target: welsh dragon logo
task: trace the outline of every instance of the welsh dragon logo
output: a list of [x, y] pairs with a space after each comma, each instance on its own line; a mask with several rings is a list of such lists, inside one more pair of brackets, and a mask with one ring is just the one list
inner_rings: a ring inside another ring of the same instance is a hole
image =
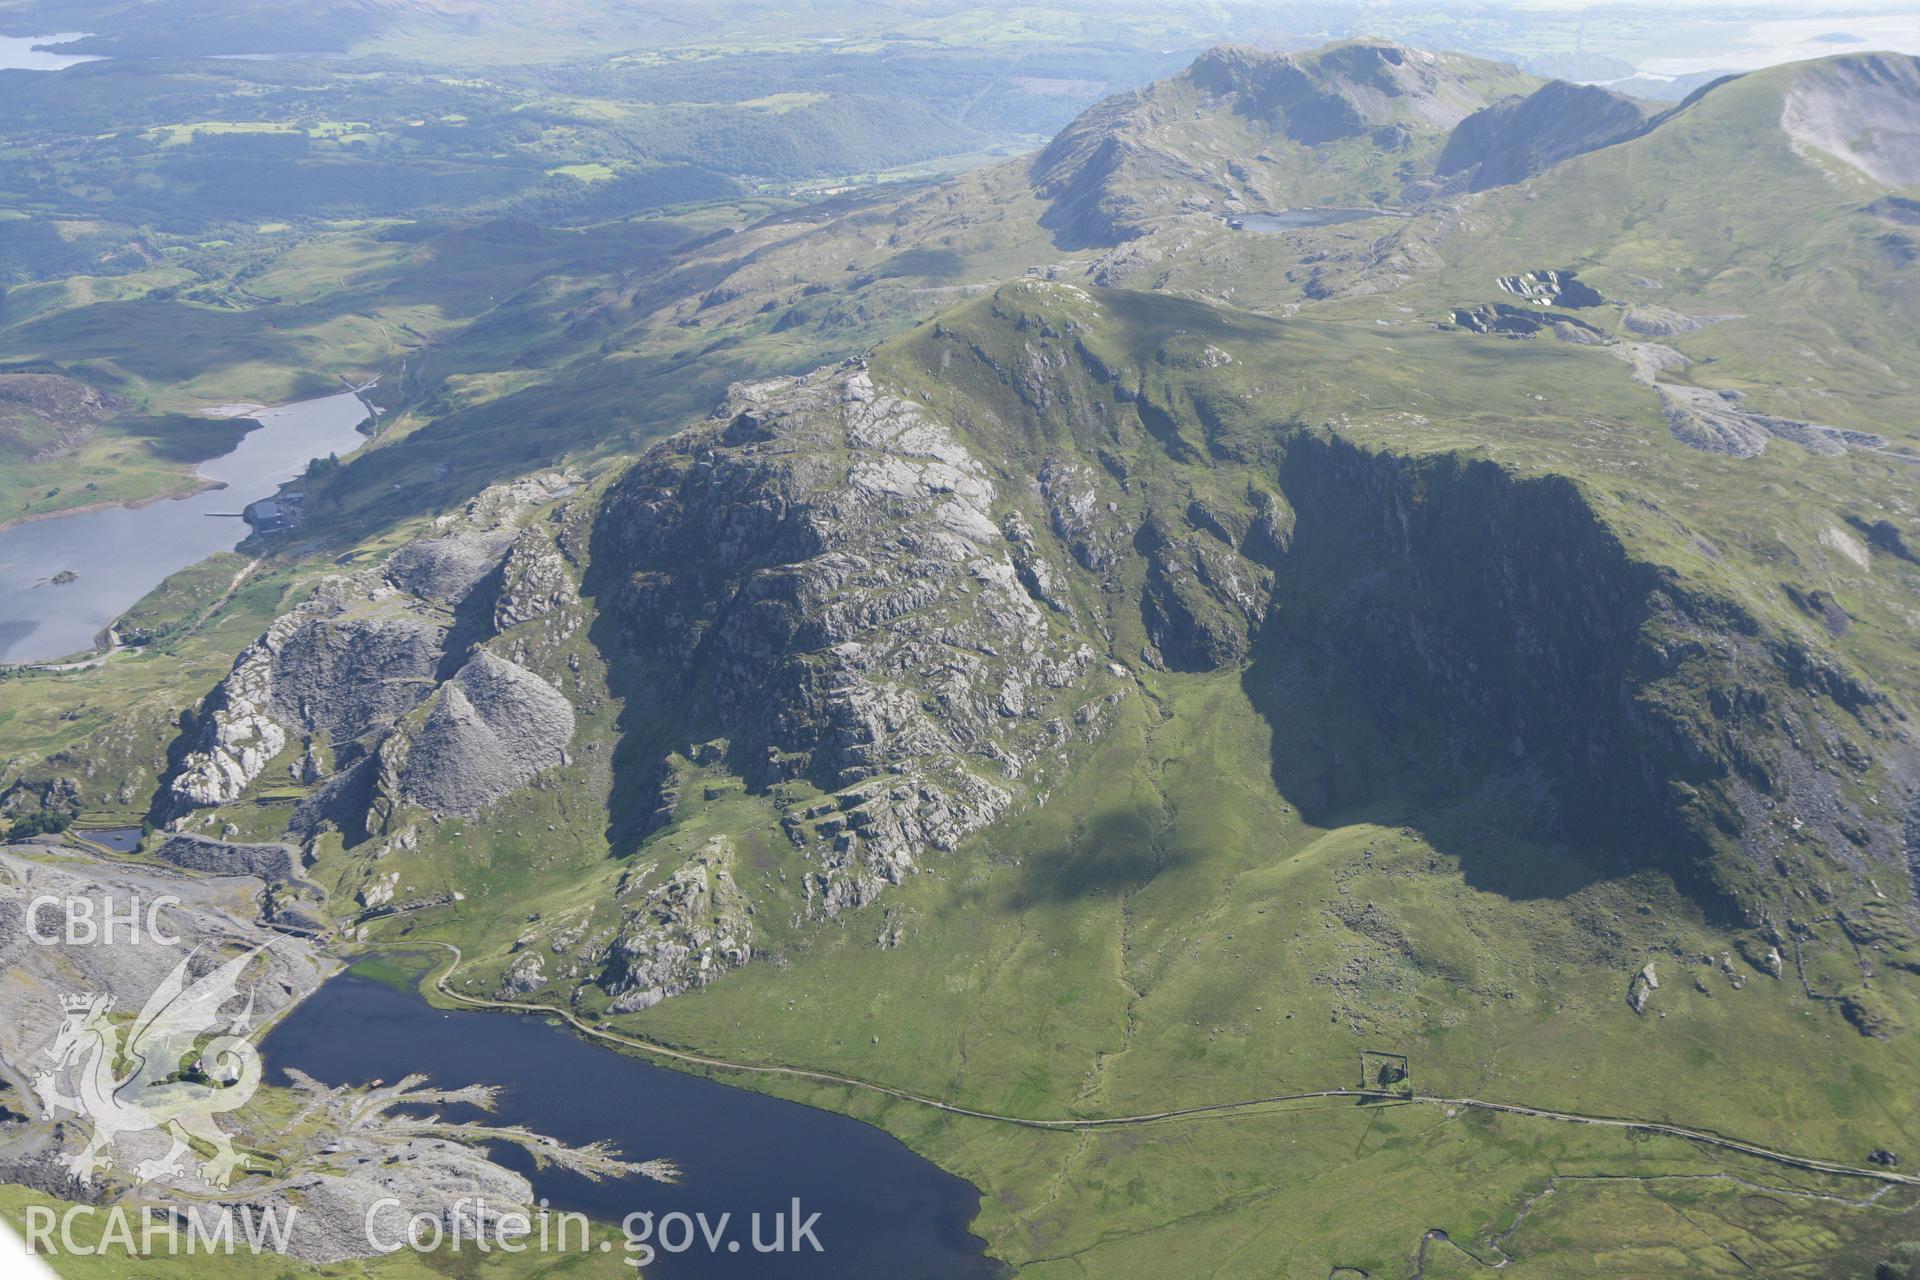
[[197, 1167], [208, 1184], [225, 1187], [244, 1161], [214, 1118], [247, 1103], [262, 1079], [259, 1053], [247, 1037], [253, 1005], [251, 989], [242, 1013], [224, 1020], [219, 1010], [238, 995], [242, 973], [271, 944], [262, 944], [192, 981], [189, 955], [174, 968], [125, 1031], [111, 1018], [112, 998], [104, 993], [63, 995], [64, 1022], [47, 1053], [56, 1066], [35, 1076], [34, 1089], [49, 1120], [57, 1110], [72, 1113], [90, 1126], [88, 1142], [66, 1164], [83, 1183], [115, 1165], [113, 1150], [119, 1136], [162, 1129], [172, 1140], [162, 1157], [141, 1161], [132, 1172], [143, 1182], [179, 1173], [194, 1143], [213, 1153]]

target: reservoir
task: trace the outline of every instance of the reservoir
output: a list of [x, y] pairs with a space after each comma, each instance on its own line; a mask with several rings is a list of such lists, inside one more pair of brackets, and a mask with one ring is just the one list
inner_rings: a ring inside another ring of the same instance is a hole
[[[803, 1218], [815, 1212], [821, 1252], [709, 1252], [700, 1244], [681, 1254], [664, 1253], [644, 1268], [649, 1280], [786, 1280], [986, 1280], [1006, 1274], [967, 1230], [980, 1205], [977, 1189], [911, 1152], [892, 1136], [861, 1121], [659, 1067], [591, 1043], [553, 1021], [532, 1015], [434, 1008], [418, 996], [349, 972], [330, 980], [272, 1029], [262, 1045], [269, 1083], [285, 1083], [291, 1066], [329, 1084], [361, 1084], [424, 1072], [437, 1087], [494, 1084], [502, 1089], [489, 1123], [525, 1126], [576, 1145], [606, 1139], [627, 1159], [669, 1158], [681, 1168], [681, 1179], [669, 1185], [638, 1177], [594, 1182], [557, 1168], [537, 1171], [519, 1147], [495, 1146], [494, 1159], [523, 1173], [555, 1209], [578, 1211], [616, 1226], [631, 1212], [731, 1215], [739, 1231], [756, 1211], [767, 1223], [799, 1197]], [[481, 1113], [458, 1107], [443, 1109], [448, 1119], [476, 1119]]]
[[[186, 497], [134, 506], [116, 506], [29, 521], [0, 530], [0, 662], [41, 662], [89, 649], [100, 632], [169, 575], [208, 556], [237, 546], [251, 530], [237, 515], [249, 502], [272, 495], [281, 483], [298, 475], [312, 458], [350, 452], [366, 441], [357, 429], [369, 414], [355, 393], [342, 393], [248, 413], [263, 425], [247, 433], [233, 451], [199, 465], [199, 475], [225, 487], [205, 489]], [[65, 572], [76, 576], [57, 584], [49, 579]]]

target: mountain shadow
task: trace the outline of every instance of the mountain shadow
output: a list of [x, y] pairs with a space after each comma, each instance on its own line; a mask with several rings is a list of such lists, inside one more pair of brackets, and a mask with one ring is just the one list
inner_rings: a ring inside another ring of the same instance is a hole
[[[1497, 465], [1449, 456], [1409, 459], [1367, 452], [1341, 440], [1302, 432], [1284, 453], [1279, 478], [1295, 515], [1288, 544], [1274, 560], [1273, 605], [1242, 677], [1245, 694], [1274, 730], [1274, 784], [1317, 826], [1364, 822], [1417, 828], [1435, 847], [1459, 859], [1470, 884], [1513, 897], [1563, 896], [1593, 881], [1658, 866], [1710, 904], [1718, 895], [1705, 871], [1710, 849], [1668, 804], [1674, 792], [1708, 786], [1722, 766], [1661, 741], [1641, 698], [1650, 675], [1644, 632], [1659, 602], [1660, 572], [1631, 559], [1569, 480], [1518, 478]], [[1515, 844], [1540, 850], [1539, 863], [1510, 856]]]

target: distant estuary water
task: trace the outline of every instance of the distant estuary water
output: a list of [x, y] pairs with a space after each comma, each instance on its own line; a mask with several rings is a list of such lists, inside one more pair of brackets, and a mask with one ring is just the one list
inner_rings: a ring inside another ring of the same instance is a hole
[[0, 662], [44, 661], [84, 651], [113, 620], [171, 574], [217, 552], [232, 550], [250, 531], [238, 514], [250, 502], [272, 495], [280, 484], [297, 476], [311, 459], [350, 452], [366, 441], [357, 429], [369, 414], [355, 393], [342, 393], [248, 413], [263, 425], [246, 434], [235, 450], [199, 465], [200, 476], [223, 485], [177, 499], [85, 511], [26, 522], [0, 531]]
[[0, 71], [15, 70], [58, 71], [81, 63], [98, 60], [91, 56], [61, 54], [43, 51], [42, 46], [56, 46], [82, 38], [85, 33], [73, 32], [21, 37], [0, 35]]
[[[524, 1173], [553, 1209], [578, 1212], [617, 1227], [633, 1213], [704, 1215], [710, 1225], [729, 1213], [726, 1238], [710, 1249], [696, 1230], [690, 1249], [661, 1255], [643, 1268], [648, 1280], [986, 1280], [1006, 1274], [967, 1228], [979, 1207], [978, 1189], [921, 1158], [882, 1130], [846, 1117], [656, 1066], [586, 1041], [550, 1019], [498, 1012], [436, 1009], [418, 996], [349, 972], [330, 980], [270, 1031], [262, 1046], [270, 1083], [286, 1083], [286, 1068], [296, 1068], [327, 1084], [362, 1084], [424, 1072], [437, 1087], [496, 1084], [502, 1091], [487, 1123], [518, 1124], [576, 1145], [607, 1139], [628, 1159], [670, 1158], [681, 1170], [680, 1180], [669, 1185], [638, 1177], [595, 1183], [563, 1170], [537, 1171], [518, 1147], [494, 1147], [493, 1158]], [[821, 1249], [762, 1253], [752, 1249], [752, 1215], [760, 1215], [762, 1240], [771, 1243], [774, 1216], [792, 1217], [795, 1198]], [[466, 1107], [445, 1108], [448, 1119], [480, 1119]], [[602, 1267], [587, 1274], [612, 1274], [625, 1269]]]

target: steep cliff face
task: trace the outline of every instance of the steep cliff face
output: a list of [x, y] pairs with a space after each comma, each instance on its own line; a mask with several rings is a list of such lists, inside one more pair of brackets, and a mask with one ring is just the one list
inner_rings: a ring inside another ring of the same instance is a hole
[[[679, 812], [673, 776], [688, 766], [729, 771], [772, 805], [774, 825], [806, 863], [787, 909], [803, 922], [862, 906], [1002, 817], [1042, 802], [1076, 765], [1145, 669], [1229, 671], [1252, 650], [1289, 518], [1277, 493], [1235, 472], [1224, 495], [1211, 489], [1208, 432], [1185, 419], [1193, 406], [1167, 399], [1087, 346], [1101, 313], [1089, 293], [1068, 285], [1009, 286], [984, 312], [924, 331], [939, 374], [923, 386], [857, 361], [796, 378], [738, 386], [711, 419], [657, 446], [611, 489], [597, 516], [589, 579], [616, 688], [625, 698], [626, 784], [646, 818], [634, 842], [636, 888], [596, 981], [626, 1007], [638, 1007], [751, 959], [747, 916], [786, 891], [720, 877], [730, 864], [709, 849], [678, 867], [659, 861]], [[1203, 371], [1229, 359], [1205, 344], [1181, 344], [1167, 359]], [[681, 898], [727, 904], [725, 929]]]
[[[855, 908], [1014, 808], [1040, 800], [1065, 766], [1067, 745], [1098, 735], [1126, 684], [1102, 662], [1104, 636], [1060, 589], [1070, 564], [1029, 499], [921, 403], [880, 386], [856, 362], [797, 378], [738, 386], [711, 419], [655, 447], [609, 493], [595, 524], [590, 581], [608, 636], [603, 646], [627, 704], [623, 718], [635, 784], [659, 788], [646, 828], [673, 818], [672, 759], [722, 766], [772, 803], [779, 832], [805, 862], [789, 909], [810, 920]], [[722, 840], [652, 878], [627, 901], [596, 981], [622, 1009], [642, 1008], [751, 960], [753, 903], [734, 879], [732, 847]]]
[[1314, 654], [1385, 719], [1466, 735], [1489, 764], [1532, 771], [1550, 788], [1553, 827], [1575, 845], [1627, 865], [1664, 865], [1714, 908], [1750, 923], [1780, 926], [1818, 902], [1869, 896], [1876, 881], [1905, 889], [1913, 853], [1903, 816], [1920, 788], [1920, 756], [1902, 710], [1834, 659], [1776, 631], [1736, 604], [1632, 555], [1572, 482], [1556, 477], [1520, 480], [1492, 464], [1372, 453], [1306, 432], [1289, 442], [1280, 482], [1298, 516], [1292, 544], [1277, 570], [1269, 653]]
[[1909, 816], [1920, 793], [1920, 761], [1905, 707], [1833, 651], [1634, 547], [1580, 482], [1552, 474], [1525, 478], [1489, 461], [1361, 448], [1334, 431], [1258, 421], [1258, 399], [1236, 390], [1259, 357], [1205, 342], [1201, 311], [1144, 334], [1122, 296], [1036, 283], [1012, 287], [926, 328], [894, 366], [923, 385], [1002, 465], [1031, 467], [1066, 573], [1047, 584], [1055, 597], [1083, 600], [1084, 574], [1098, 574], [1106, 610], [1096, 616], [1120, 658], [1181, 671], [1307, 672], [1316, 697], [1273, 710], [1280, 715], [1405, 728], [1400, 748], [1381, 751], [1383, 774], [1349, 784], [1341, 803], [1361, 806], [1424, 769], [1407, 744], [1436, 752], [1462, 788], [1506, 778], [1540, 793], [1539, 827], [1602, 866], [1665, 868], [1726, 918], [1777, 928], [1840, 904], [1907, 915], [1917, 854]]
[[[570, 760], [577, 721], [614, 729], [607, 830], [616, 866], [597, 898], [530, 925], [499, 980], [506, 991], [596, 987], [614, 1009], [636, 1010], [717, 979], [801, 932], [857, 908], [1072, 778], [1122, 699], [1167, 680], [1238, 680], [1250, 705], [1318, 759], [1273, 758], [1278, 794], [1330, 827], [1393, 806], [1396, 824], [1420, 826], [1484, 792], [1490, 817], [1589, 861], [1596, 875], [1658, 867], [1769, 947], [1816, 911], [1840, 914], [1904, 965], [1920, 769], [1901, 708], [1834, 655], [1641, 552], [1580, 483], [1429, 450], [1362, 448], [1339, 430], [1268, 419], [1258, 394], [1291, 330], [1226, 326], [1206, 307], [1035, 280], [1001, 288], [863, 360], [734, 388], [711, 417], [651, 448], [591, 506], [577, 503], [558, 543], [543, 504], [486, 497], [373, 569], [335, 581], [273, 627], [217, 692], [171, 789], [177, 804], [229, 801], [301, 747], [299, 833], [355, 826], [411, 851], [407, 814], [478, 814]], [[554, 644], [591, 620], [606, 684], [568, 680]], [[582, 597], [567, 557], [588, 564]]]

